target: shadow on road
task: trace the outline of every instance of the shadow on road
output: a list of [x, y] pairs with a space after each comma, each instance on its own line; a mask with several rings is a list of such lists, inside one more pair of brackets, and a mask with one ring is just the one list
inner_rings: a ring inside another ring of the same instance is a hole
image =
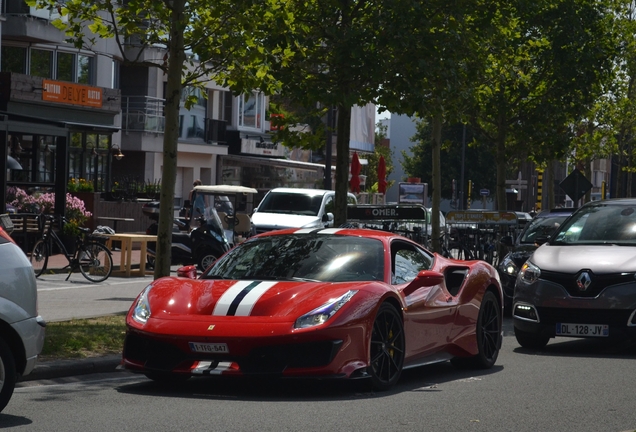
[[462, 380], [478, 380], [480, 376], [497, 373], [503, 370], [503, 366], [496, 366], [489, 370], [459, 370], [447, 362], [437, 364], [424, 366], [404, 371], [398, 383], [392, 390], [385, 392], [376, 392], [372, 390], [370, 380], [366, 379], [354, 380], [338, 379], [328, 380], [306, 379], [266, 379], [214, 377], [196, 377], [184, 382], [172, 383], [158, 383], [150, 380], [139, 383], [123, 385], [117, 389], [120, 393], [149, 396], [223, 400], [283, 402], [293, 401], [340, 400], [350, 400], [385, 397], [404, 392], [428, 392], [443, 391], [439, 386], [446, 382]]

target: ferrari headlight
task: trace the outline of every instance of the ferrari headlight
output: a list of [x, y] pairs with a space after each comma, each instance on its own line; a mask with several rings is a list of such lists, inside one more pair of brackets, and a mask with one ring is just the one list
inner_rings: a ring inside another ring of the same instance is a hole
[[323, 305], [300, 317], [296, 321], [293, 328], [306, 328], [322, 324], [326, 322], [330, 318], [357, 293], [357, 290], [350, 290], [341, 296], [328, 302]]
[[522, 282], [520, 283], [530, 284], [534, 283], [541, 275], [541, 270], [529, 260], [525, 262], [520, 271], [517, 278], [517, 283]]
[[132, 318], [136, 321], [142, 324], [145, 324], [151, 315], [150, 306], [148, 300], [148, 293], [152, 286], [148, 285], [142, 292], [139, 296], [136, 304], [133, 311]]
[[516, 277], [516, 276], [519, 271], [519, 269], [510, 256], [511, 255], [506, 255], [500, 264], [499, 267], [502, 272], [508, 276], [512, 277]]

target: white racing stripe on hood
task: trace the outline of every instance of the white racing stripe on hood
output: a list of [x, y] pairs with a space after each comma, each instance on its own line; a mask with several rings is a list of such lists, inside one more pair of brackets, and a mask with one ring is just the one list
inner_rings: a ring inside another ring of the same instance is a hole
[[[261, 282], [250, 280], [245, 281], [240, 281], [231, 286], [219, 299], [213, 311], [212, 315], [217, 315], [226, 316], [232, 307], [236, 311], [230, 315], [248, 316], [258, 300], [263, 294], [278, 282], [272, 281]], [[238, 305], [234, 304], [241, 295], [243, 296]], [[247, 293], [243, 293], [250, 285], [253, 286]]]
[[299, 229], [294, 232], [294, 234], [309, 234], [313, 233], [322, 234], [334, 234], [343, 229], [341, 228], [327, 228], [323, 229], [317, 228], [302, 228], [304, 229]]
[[262, 295], [266, 292], [272, 287], [278, 283], [274, 281], [269, 281], [267, 282], [263, 282], [254, 288], [243, 298], [235, 312], [235, 316], [249, 316], [255, 304]]

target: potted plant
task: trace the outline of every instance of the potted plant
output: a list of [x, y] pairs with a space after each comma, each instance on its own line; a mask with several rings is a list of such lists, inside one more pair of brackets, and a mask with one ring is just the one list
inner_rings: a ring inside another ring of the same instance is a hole
[[79, 235], [79, 227], [85, 223], [92, 214], [88, 211], [86, 209], [84, 201], [70, 194], [67, 194], [66, 201], [65, 213], [68, 223], [65, 225], [70, 227], [68, 228], [64, 228], [63, 232], [73, 235]]

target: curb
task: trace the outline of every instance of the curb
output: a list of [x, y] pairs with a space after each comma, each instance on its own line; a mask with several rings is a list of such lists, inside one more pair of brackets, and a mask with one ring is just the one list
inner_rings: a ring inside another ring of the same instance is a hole
[[46, 361], [37, 363], [33, 371], [28, 375], [21, 377], [20, 382], [37, 380], [60, 378], [87, 374], [109, 372], [115, 372], [120, 364], [122, 359], [121, 354], [114, 354], [104, 356], [73, 360], [62, 360]]

